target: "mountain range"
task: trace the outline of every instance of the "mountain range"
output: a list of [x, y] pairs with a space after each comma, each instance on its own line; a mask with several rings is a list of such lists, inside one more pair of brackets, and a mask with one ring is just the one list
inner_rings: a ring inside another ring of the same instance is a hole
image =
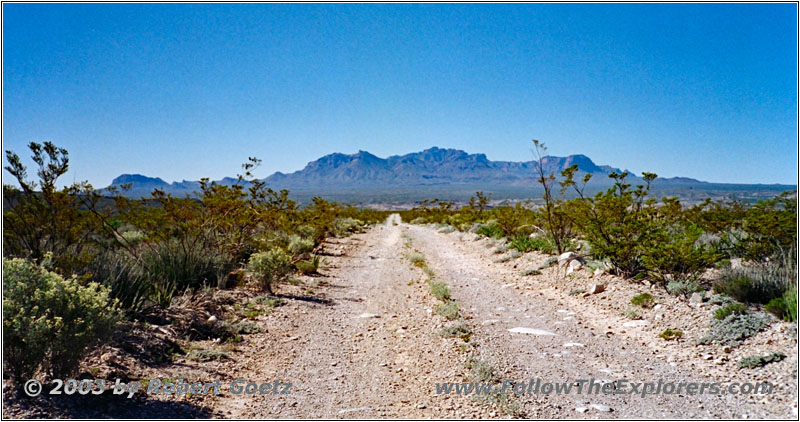
[[[423, 151], [381, 158], [366, 151], [360, 151], [354, 154], [332, 153], [309, 163], [302, 169], [289, 174], [277, 172], [264, 179], [266, 185], [274, 189], [288, 189], [292, 191], [341, 192], [379, 192], [395, 189], [427, 195], [426, 191], [436, 187], [438, 192], [479, 189], [491, 191], [495, 189], [518, 190], [530, 193], [538, 187], [538, 161], [491, 161], [483, 154], [470, 154], [462, 150], [433, 147]], [[612, 184], [607, 175], [623, 170], [605, 165], [597, 165], [586, 155], [578, 154], [565, 157], [546, 156], [541, 160], [545, 174], [560, 175], [561, 171], [574, 164], [578, 167], [578, 181], [587, 173], [593, 174], [589, 190], [597, 190]], [[201, 185], [196, 181], [187, 181], [168, 183], [161, 179], [137, 174], [123, 174], [113, 180], [111, 186], [132, 185], [125, 195], [136, 197], [147, 196], [154, 189], [160, 189], [173, 194], [191, 194], [199, 191]], [[727, 185], [713, 184], [684, 177], [658, 178], [653, 186], [663, 189], [675, 188], [692, 189]], [[216, 182], [222, 184], [234, 184], [238, 179], [227, 177]], [[632, 173], [628, 180], [634, 184], [642, 180]], [[755, 186], [751, 185], [729, 185], [734, 186]]]

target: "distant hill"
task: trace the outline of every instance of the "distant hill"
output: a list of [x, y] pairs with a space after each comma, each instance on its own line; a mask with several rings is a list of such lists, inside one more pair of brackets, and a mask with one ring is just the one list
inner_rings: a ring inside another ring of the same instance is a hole
[[[308, 163], [303, 169], [288, 174], [277, 172], [264, 179], [268, 187], [316, 194], [368, 200], [382, 197], [398, 199], [396, 192], [404, 192], [412, 201], [432, 197], [433, 192], [445, 200], [449, 193], [457, 200], [467, 193], [476, 190], [507, 192], [509, 197], [537, 196], [538, 163], [534, 161], [513, 162], [509, 161], [491, 161], [483, 154], [470, 154], [462, 150], [433, 147], [423, 151], [381, 158], [366, 151], [360, 151], [354, 154], [333, 153]], [[565, 157], [545, 156], [542, 161], [545, 174], [556, 174], [577, 163], [580, 181], [587, 172], [593, 175], [588, 190], [595, 191], [610, 185], [609, 173], [623, 171], [607, 165], [598, 165], [585, 155], [578, 154]], [[199, 182], [187, 181], [167, 183], [161, 179], [135, 174], [125, 174], [113, 179], [111, 186], [131, 184], [131, 188], [126, 194], [133, 197], [147, 196], [154, 188], [176, 195], [192, 194], [200, 190]], [[658, 178], [654, 184], [655, 189], [668, 193], [698, 190], [738, 191], [748, 186], [769, 192], [787, 190], [795, 187], [782, 185], [737, 185], [713, 184], [684, 177]], [[216, 183], [229, 185], [236, 182], [235, 178], [226, 177]], [[631, 184], [642, 180], [635, 175], [630, 175]], [[695, 197], [699, 192], [691, 192]]]

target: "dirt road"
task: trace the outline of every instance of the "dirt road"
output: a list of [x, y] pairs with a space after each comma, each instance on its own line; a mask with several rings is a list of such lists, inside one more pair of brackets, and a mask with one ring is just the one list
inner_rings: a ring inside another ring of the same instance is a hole
[[[505, 284], [506, 270], [493, 265], [484, 252], [457, 243], [429, 227], [406, 225], [395, 214], [384, 224], [364, 233], [326, 245], [328, 266], [303, 300], [291, 300], [265, 322], [267, 332], [252, 336], [233, 361], [218, 370], [230, 378], [291, 381], [291, 394], [244, 397], [221, 396], [209, 404], [218, 416], [244, 418], [454, 418], [520, 416], [546, 418], [642, 417], [647, 418], [733, 418], [792, 417], [797, 410], [761, 396], [692, 394], [648, 395], [528, 394], [507, 394], [501, 405], [471, 396], [436, 394], [436, 383], [463, 382], [470, 378], [465, 362], [471, 354], [490, 364], [500, 379], [562, 383], [582, 380], [643, 382], [708, 383], [723, 381], [694, 373], [690, 368], [653, 359], [652, 352], [624, 335], [608, 335], [592, 325], [592, 309], [561, 309], [550, 293], [515, 289]], [[437, 279], [448, 283], [473, 334], [468, 344], [459, 338], [445, 339], [439, 333], [448, 322], [433, 311], [437, 302], [430, 294], [421, 270], [408, 262], [409, 245], [423, 254]], [[532, 334], [509, 332], [513, 328], [529, 329]]]

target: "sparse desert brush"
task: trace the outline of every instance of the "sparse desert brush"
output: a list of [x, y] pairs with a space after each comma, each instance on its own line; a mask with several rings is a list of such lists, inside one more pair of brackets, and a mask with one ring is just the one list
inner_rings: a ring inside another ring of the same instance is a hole
[[735, 268], [730, 268], [723, 270], [720, 279], [714, 283], [713, 289], [717, 293], [723, 293], [742, 302], [765, 304], [776, 298], [783, 297], [787, 291], [794, 290], [795, 280], [797, 276], [796, 264], [793, 253], [784, 256], [781, 260]]
[[778, 362], [783, 360], [786, 356], [784, 353], [778, 352], [774, 352], [766, 355], [754, 355], [745, 357], [740, 360], [737, 365], [740, 368], [747, 368], [751, 369], [761, 367], [773, 362]]
[[542, 274], [540, 270], [533, 269], [529, 269], [522, 272], [522, 275], [525, 276], [531, 276], [540, 275]]
[[421, 267], [425, 265], [425, 258], [423, 254], [418, 252], [414, 252], [407, 255], [407, 259], [414, 265], [418, 267]]
[[723, 320], [732, 314], [739, 315], [747, 313], [747, 307], [740, 303], [730, 303], [716, 309], [714, 313], [714, 318], [718, 320]]
[[474, 356], [470, 356], [465, 363], [465, 367], [471, 371], [470, 380], [477, 382], [494, 382], [498, 380], [498, 376], [491, 364]]
[[682, 337], [683, 336], [683, 332], [679, 330], [673, 329], [668, 328], [663, 331], [658, 336], [665, 340], [676, 340]]
[[715, 343], [725, 345], [736, 346], [748, 338], [758, 333], [769, 325], [769, 321], [767, 316], [762, 314], [748, 314], [731, 314], [721, 320], [712, 319], [711, 329], [709, 333], [698, 341], [698, 344], [710, 344]]
[[699, 292], [703, 291], [703, 287], [694, 281], [688, 280], [674, 280], [668, 282], [665, 287], [668, 292], [673, 295], [680, 295], [687, 296], [695, 292]]
[[314, 243], [313, 239], [301, 237], [300, 235], [294, 234], [289, 236], [288, 249], [292, 256], [299, 256], [312, 251], [314, 247]]
[[271, 294], [275, 285], [279, 282], [283, 281], [292, 273], [292, 264], [291, 259], [288, 254], [279, 248], [272, 248], [270, 250], [253, 254], [250, 258], [248, 267], [259, 284], [265, 291]]
[[216, 361], [228, 360], [230, 358], [227, 353], [213, 350], [208, 350], [205, 349], [201, 350], [193, 350], [187, 355], [187, 359], [192, 360], [203, 362]]
[[454, 320], [458, 318], [459, 306], [457, 302], [452, 300], [449, 300], [444, 303], [436, 306], [436, 312], [444, 317], [449, 320]]
[[653, 296], [650, 294], [645, 292], [634, 296], [631, 298], [630, 303], [636, 306], [643, 308], [650, 308], [654, 306], [655, 302]]
[[323, 261], [317, 254], [312, 259], [308, 260], [301, 260], [296, 262], [295, 267], [304, 274], [317, 274], [319, 268]]
[[429, 286], [430, 291], [433, 296], [439, 300], [445, 302], [449, 301], [451, 297], [451, 293], [449, 288], [446, 283], [438, 281], [430, 281]]
[[511, 241], [510, 247], [520, 252], [540, 251], [546, 253], [555, 253], [556, 250], [553, 244], [544, 237], [531, 237], [524, 235], [518, 235]]
[[441, 335], [446, 338], [450, 338], [457, 337], [461, 338], [463, 341], [468, 342], [471, 336], [472, 332], [470, 328], [462, 321], [458, 321], [446, 326], [441, 330]]

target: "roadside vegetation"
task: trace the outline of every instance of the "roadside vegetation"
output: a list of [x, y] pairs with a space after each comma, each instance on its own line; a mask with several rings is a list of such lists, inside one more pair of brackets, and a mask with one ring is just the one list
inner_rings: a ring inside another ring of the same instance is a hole
[[[347, 236], [388, 217], [388, 212], [360, 209], [315, 198], [303, 208], [290, 199], [288, 190], [274, 191], [251, 174], [260, 161], [251, 157], [236, 181], [228, 186], [201, 180], [202, 191], [195, 197], [176, 197], [155, 189], [150, 197], [138, 200], [122, 196], [123, 189], [100, 192], [85, 182], [59, 187], [58, 181], [69, 169], [68, 152], [48, 142], [29, 144], [37, 178], [32, 181], [18, 154], [6, 150], [7, 170], [15, 180], [17, 186], [3, 185], [3, 291], [4, 373], [20, 381], [40, 373], [62, 377], [74, 374], [80, 360], [90, 349], [108, 339], [119, 321], [163, 321], [178, 298], [201, 292], [238, 288], [259, 291], [262, 295], [238, 306], [240, 321], [191, 321], [186, 329], [193, 333], [207, 332], [220, 338], [241, 339], [241, 335], [259, 332], [258, 326], [246, 320], [269, 312], [283, 301], [273, 296], [279, 286], [298, 272], [315, 275], [324, 261], [316, 252], [325, 238]], [[223, 355], [194, 351], [189, 358], [201, 360], [224, 359]]]
[[[648, 280], [675, 296], [682, 296], [687, 300], [695, 293], [707, 299], [713, 293], [723, 298], [711, 319], [711, 331], [703, 341], [733, 344], [763, 328], [766, 311], [779, 319], [797, 323], [797, 203], [796, 192], [786, 192], [773, 198], [750, 203], [737, 200], [717, 201], [708, 200], [691, 206], [684, 205], [675, 197], [654, 198], [649, 192], [657, 174], [645, 173], [633, 183], [628, 172], [609, 174], [613, 186], [592, 196], [585, 194], [585, 187], [593, 175], [580, 173], [576, 164], [564, 170], [560, 175], [546, 174], [539, 165], [535, 177], [544, 189], [543, 204], [536, 205], [530, 201], [490, 206], [491, 196], [479, 191], [465, 206], [438, 200], [424, 201], [412, 209], [400, 212], [403, 219], [414, 224], [434, 224], [489, 239], [486, 245], [499, 255], [511, 249], [520, 253], [537, 252], [553, 256], [538, 268], [524, 270], [523, 275], [541, 275], [541, 270], [556, 264], [559, 255], [572, 251], [584, 260], [591, 271], [602, 269], [633, 283]], [[652, 297], [642, 296], [632, 299], [631, 319], [639, 319], [637, 309], [653, 307]], [[534, 141], [534, 154], [541, 165], [546, 147], [538, 141]], [[511, 257], [503, 255], [496, 263], [507, 262]], [[680, 337], [668, 333], [667, 338]]]

